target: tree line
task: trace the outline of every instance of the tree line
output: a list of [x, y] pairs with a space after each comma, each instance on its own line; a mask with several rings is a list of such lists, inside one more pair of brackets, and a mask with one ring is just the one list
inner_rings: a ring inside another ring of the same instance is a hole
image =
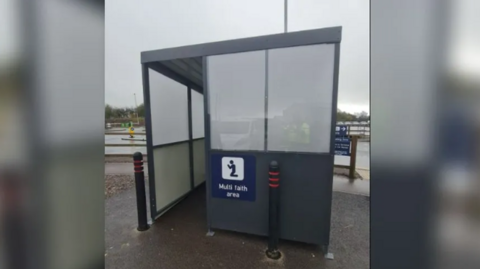
[[132, 107], [114, 107], [108, 104], [105, 105], [105, 119], [120, 118], [131, 118], [136, 117], [138, 112], [138, 117], [142, 118], [146, 115], [145, 114], [144, 104], [143, 103], [136, 107], [138, 108]]
[[[136, 113], [138, 112], [138, 117], [143, 118], [145, 115], [145, 110], [143, 102], [135, 110], [135, 107], [114, 107], [108, 104], [105, 107], [105, 119], [120, 118], [131, 118], [136, 117]], [[352, 114], [338, 109], [337, 112], [337, 121], [367, 121], [371, 119], [367, 112], [363, 111], [359, 113]]]
[[337, 121], [368, 121], [370, 120], [370, 116], [367, 112], [363, 111], [362, 112], [353, 114], [337, 109]]

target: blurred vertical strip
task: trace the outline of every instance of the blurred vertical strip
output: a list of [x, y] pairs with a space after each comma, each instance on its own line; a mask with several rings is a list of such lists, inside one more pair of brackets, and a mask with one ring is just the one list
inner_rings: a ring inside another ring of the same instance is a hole
[[372, 170], [371, 201], [371, 268], [480, 268], [480, 177], [478, 173], [480, 106], [480, 32], [479, 1], [471, 0], [452, 1], [416, 0], [395, 1], [391, 0], [371, 0], [371, 149]]
[[434, 152], [437, 136], [436, 129], [439, 77], [443, 55], [441, 44], [445, 34], [437, 35], [445, 30], [444, 1], [424, 0], [414, 0], [396, 1], [390, 0], [371, 0], [371, 183], [371, 268], [432, 268], [432, 224], [434, 192], [434, 170], [436, 162]]
[[27, 73], [25, 61], [29, 55], [25, 40], [26, 28], [23, 20], [24, 16], [22, 4], [12, 0], [0, 1], [1, 35], [2, 40], [0, 50], [0, 120], [3, 134], [0, 139], [0, 268], [31, 268], [32, 258], [35, 248], [32, 244], [32, 230], [28, 224], [32, 219], [32, 200], [30, 195], [32, 191], [32, 179], [28, 156], [32, 141], [28, 139], [27, 125], [25, 120], [28, 114], [25, 99], [28, 94], [26, 84], [30, 81], [26, 79]]
[[473, 0], [451, 1], [446, 44], [446, 64], [441, 77], [442, 87], [439, 113], [441, 120], [438, 127], [440, 140], [438, 145], [440, 160], [436, 176], [436, 203], [438, 210], [434, 220], [435, 242], [435, 267], [440, 269], [447, 268], [480, 268], [480, 189], [479, 160], [480, 100], [480, 31], [480, 18], [477, 13], [480, 8], [480, 2]]
[[2, 131], [5, 135], [0, 137], [0, 210], [0, 236], [6, 240], [0, 240], [0, 268], [104, 268], [104, 110], [104, 1], [65, 1], [61, 0], [15, 1], [5, 0], [8, 4], [2, 3], [9, 20], [4, 26], [8, 35], [2, 36], [2, 40], [16, 40], [1, 62], [2, 72], [1, 106], [0, 111]]

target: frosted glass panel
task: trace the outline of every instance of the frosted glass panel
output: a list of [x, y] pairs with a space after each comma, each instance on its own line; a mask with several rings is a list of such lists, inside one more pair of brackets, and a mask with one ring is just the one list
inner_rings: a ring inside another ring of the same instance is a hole
[[204, 136], [204, 102], [203, 95], [193, 90], [192, 91], [192, 97], [191, 95], [192, 101], [192, 125], [193, 139], [199, 138], [203, 138]]
[[255, 51], [251, 52], [224, 55], [212, 56], [207, 57], [209, 105], [211, 123], [211, 148], [225, 150], [264, 150], [264, 142], [265, 130], [264, 125], [265, 103], [265, 51]]
[[334, 69], [334, 45], [316, 45], [268, 50], [268, 118], [267, 149], [273, 151], [286, 151], [305, 152], [326, 153], [330, 151], [331, 117]]
[[189, 148], [188, 142], [177, 144], [153, 149], [154, 160], [155, 180], [156, 202], [157, 210], [161, 210], [190, 191], [191, 187], [190, 173], [188, 168], [189, 158]]
[[188, 96], [187, 87], [168, 78], [153, 70], [149, 70], [150, 88], [150, 101], [152, 124], [152, 136], [153, 146], [180, 141], [188, 140]]

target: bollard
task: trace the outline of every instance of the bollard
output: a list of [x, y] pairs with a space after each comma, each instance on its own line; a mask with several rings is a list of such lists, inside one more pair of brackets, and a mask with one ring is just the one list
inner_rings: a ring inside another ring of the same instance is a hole
[[357, 135], [353, 135], [352, 137], [351, 135], [351, 152], [350, 157], [349, 176], [349, 180], [351, 183], [353, 182], [355, 178], [356, 166], [356, 161], [357, 149], [358, 137]]
[[149, 229], [149, 226], [147, 222], [146, 194], [144, 173], [143, 166], [143, 156], [141, 152], [137, 152], [133, 154], [134, 166], [136, 195], [137, 201], [138, 224], [137, 231], [145, 231]]
[[272, 161], [269, 166], [269, 237], [268, 248], [266, 252], [267, 257], [273, 259], [280, 259], [281, 255], [277, 248], [279, 238], [278, 219], [279, 195], [279, 185], [280, 181], [279, 172], [279, 167], [277, 161]]

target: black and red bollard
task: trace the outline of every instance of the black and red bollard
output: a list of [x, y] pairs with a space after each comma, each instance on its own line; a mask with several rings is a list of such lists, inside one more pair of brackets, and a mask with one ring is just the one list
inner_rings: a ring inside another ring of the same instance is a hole
[[145, 183], [144, 171], [143, 164], [143, 156], [141, 152], [137, 152], [133, 154], [135, 177], [135, 183], [137, 203], [138, 223], [137, 231], [145, 231], [149, 229], [149, 226], [147, 222], [146, 194]]
[[272, 161], [269, 166], [269, 237], [268, 248], [266, 252], [267, 257], [274, 259], [278, 259], [281, 257], [281, 253], [279, 252], [277, 247], [279, 238], [278, 220], [279, 194], [279, 186], [280, 182], [279, 171], [279, 166], [276, 161]]

